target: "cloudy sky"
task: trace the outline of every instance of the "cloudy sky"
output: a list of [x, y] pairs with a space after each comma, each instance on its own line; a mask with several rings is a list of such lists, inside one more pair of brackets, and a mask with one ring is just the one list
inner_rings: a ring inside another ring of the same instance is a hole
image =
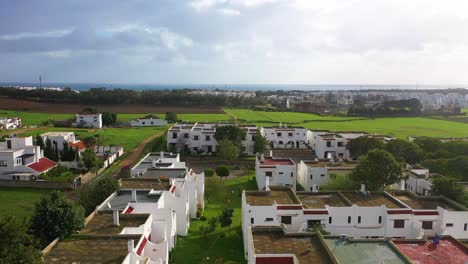
[[468, 0], [204, 0], [16, 0], [0, 2], [0, 82], [26, 82], [37, 81], [39, 74], [48, 82], [166, 83], [238, 84], [468, 84]]

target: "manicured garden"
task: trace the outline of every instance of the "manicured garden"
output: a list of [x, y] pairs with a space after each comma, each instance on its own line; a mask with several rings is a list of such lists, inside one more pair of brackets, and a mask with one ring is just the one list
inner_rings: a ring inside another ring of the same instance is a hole
[[15, 217], [19, 221], [30, 218], [34, 207], [35, 202], [39, 200], [42, 196], [52, 191], [50, 190], [43, 189], [25, 188], [0, 187], [0, 200], [2, 201], [0, 204], [0, 217], [11, 216]]
[[[188, 237], [178, 237], [176, 249], [170, 254], [172, 258], [171, 263], [181, 264], [204, 263], [222, 263], [227, 264], [246, 263], [244, 257], [241, 224], [241, 189], [253, 190], [257, 189], [256, 184], [253, 179], [253, 174], [227, 180], [222, 180], [222, 187], [213, 192], [209, 188], [210, 183], [206, 183], [205, 206], [204, 216], [208, 219], [213, 217], [217, 217], [225, 206], [229, 206], [234, 209], [231, 228], [222, 228], [218, 225], [215, 231], [205, 236], [200, 232], [200, 226], [209, 221], [196, 220], [192, 220]], [[212, 180], [208, 176], [207, 181]], [[222, 258], [222, 262], [214, 262], [221, 260]]]

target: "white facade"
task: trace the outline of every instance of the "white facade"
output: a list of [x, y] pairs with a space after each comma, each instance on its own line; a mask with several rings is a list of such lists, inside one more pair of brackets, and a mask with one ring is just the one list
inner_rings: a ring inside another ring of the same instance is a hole
[[146, 117], [135, 119], [137, 120], [131, 120], [130, 122], [130, 126], [135, 127], [155, 126], [165, 126], [169, 123], [167, 121], [160, 118], [156, 116], [146, 116]]
[[405, 189], [414, 193], [421, 195], [429, 195], [431, 188], [432, 184], [431, 182], [433, 175], [430, 174], [428, 169], [422, 168], [420, 169], [411, 169], [405, 174], [407, 174], [407, 178], [405, 181]]
[[310, 191], [314, 191], [314, 185], [317, 189], [322, 185], [326, 184], [331, 180], [330, 175], [340, 175], [345, 176], [352, 172], [356, 164], [347, 162], [320, 161], [302, 161], [298, 165], [297, 171], [298, 182], [303, 186], [305, 190]]
[[99, 114], [76, 114], [75, 117], [75, 123], [73, 123], [73, 126], [77, 127], [96, 128], [100, 129], [103, 125], [102, 120], [102, 114], [98, 113]]
[[264, 157], [262, 153], [262, 156], [256, 158], [255, 170], [256, 176], [257, 185], [259, 190], [263, 190], [267, 189], [270, 185], [275, 186], [286, 186], [290, 187], [296, 191], [296, 164], [290, 159], [278, 159], [271, 157]]
[[367, 135], [366, 133], [358, 132], [354, 132], [332, 133], [324, 131], [313, 131], [313, 148], [315, 151], [316, 156], [320, 159], [326, 158], [327, 159], [350, 159], [350, 155], [348, 150], [346, 148], [346, 144], [352, 139]]
[[271, 148], [277, 148], [300, 149], [307, 149], [309, 144], [311, 144], [313, 139], [312, 132], [305, 128], [299, 128], [277, 127], [262, 127], [259, 132], [267, 139], [270, 144]]
[[39, 146], [34, 146], [31, 135], [30, 137], [16, 138], [7, 138], [6, 142], [0, 142], [0, 179], [9, 180], [35, 180], [38, 175], [47, 171], [56, 166], [56, 163], [44, 157]]
[[0, 130], [7, 130], [16, 129], [22, 127], [22, 119], [18, 117], [8, 117], [4, 118], [0, 118]]
[[64, 142], [68, 144], [69, 143], [76, 143], [77, 141], [73, 132], [48, 132], [40, 135], [45, 143], [47, 139], [50, 139], [52, 144], [53, 144], [58, 151], [62, 151], [63, 149]]
[[[184, 150], [194, 153], [208, 154], [216, 152], [218, 143], [214, 137], [216, 131], [216, 127], [226, 125], [224, 124], [219, 124], [194, 123], [190, 124], [176, 124], [168, 130], [167, 137], [167, 145], [169, 150], [181, 151]], [[242, 141], [242, 145], [246, 154], [250, 155], [254, 155], [254, 144], [253, 137], [257, 131], [256, 126], [244, 126], [240, 127], [246, 131], [246, 138]]]

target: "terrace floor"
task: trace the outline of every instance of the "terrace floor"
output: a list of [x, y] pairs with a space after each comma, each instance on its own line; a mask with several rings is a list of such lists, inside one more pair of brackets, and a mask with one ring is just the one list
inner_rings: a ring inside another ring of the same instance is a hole
[[460, 245], [451, 239], [441, 239], [439, 245], [437, 246], [434, 245], [430, 239], [429, 241], [417, 242], [393, 241], [399, 249], [411, 259], [414, 263], [421, 264], [439, 264], [443, 263], [450, 264], [464, 264], [468, 263], [468, 248]]
[[278, 204], [298, 204], [294, 198], [294, 195], [291, 190], [287, 189], [281, 189], [273, 190], [273, 189], [268, 192], [246, 192], [247, 203], [254, 206], [268, 206], [272, 205], [276, 202]]
[[365, 207], [377, 207], [383, 205], [384, 205], [388, 208], [406, 208], [393, 200], [389, 197], [382, 193], [371, 193], [370, 196], [365, 197], [362, 193], [358, 192], [343, 192], [343, 195], [347, 198], [354, 204]]
[[297, 193], [297, 195], [300, 200], [305, 208], [310, 209], [321, 208], [325, 208], [325, 204], [326, 205], [334, 207], [344, 207], [348, 206], [344, 200], [337, 193], [323, 194], [300, 193]]
[[395, 197], [412, 208], [417, 210], [419, 209], [432, 210], [436, 210], [438, 205], [439, 206], [450, 211], [454, 211], [457, 210], [447, 203], [442, 199], [426, 198], [428, 197], [415, 198], [409, 195], [405, 194], [396, 194]]
[[128, 179], [121, 179], [120, 181], [121, 189], [142, 189], [165, 190], [169, 190], [171, 186], [170, 182], [168, 180], [150, 179], [135, 178], [132, 178]]
[[122, 230], [126, 227], [139, 227], [145, 223], [149, 216], [148, 214], [137, 214], [127, 215], [119, 214], [119, 226], [115, 226], [113, 223], [113, 216], [112, 212], [98, 212], [92, 219], [80, 232], [80, 234], [99, 234], [101, 235], [120, 234]]

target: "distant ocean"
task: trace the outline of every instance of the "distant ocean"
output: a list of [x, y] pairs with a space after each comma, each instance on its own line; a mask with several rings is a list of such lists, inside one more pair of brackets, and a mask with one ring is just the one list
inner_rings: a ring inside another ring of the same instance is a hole
[[[249, 91], [301, 90], [316, 91], [349, 90], [397, 89], [436, 89], [459, 88], [468, 88], [468, 85], [386, 85], [329, 85], [331, 84], [321, 85], [316, 84], [312, 85], [303, 84], [305, 85], [281, 85], [267, 84], [263, 85], [255, 84], [126, 84], [94, 83], [43, 83], [42, 87], [67, 87], [78, 90], [87, 90], [91, 88], [106, 88], [111, 89], [118, 88], [136, 90], [147, 90], [152, 89], [156, 90], [173, 89], [210, 89]], [[38, 87], [40, 83], [0, 83], [0, 86], [33, 86]]]

